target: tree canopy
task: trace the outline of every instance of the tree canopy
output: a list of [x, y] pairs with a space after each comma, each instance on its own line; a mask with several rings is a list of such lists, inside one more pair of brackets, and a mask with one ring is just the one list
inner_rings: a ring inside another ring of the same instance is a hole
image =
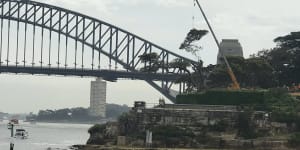
[[289, 35], [281, 36], [274, 39], [274, 42], [277, 43], [278, 47], [288, 49], [299, 48], [300, 46], [300, 32], [291, 32]]
[[[278, 45], [274, 48], [262, 50], [247, 59], [240, 57], [228, 57], [228, 60], [241, 86], [247, 88], [269, 88], [281, 86], [289, 86], [300, 83], [300, 32], [293, 32], [287, 35], [275, 38], [274, 42]], [[180, 59], [175, 59], [166, 66], [170, 69], [178, 69], [187, 74], [179, 78], [177, 83], [186, 83], [189, 91], [199, 91], [208, 88], [227, 88], [232, 82], [228, 76], [226, 65], [211, 65], [207, 67], [203, 67], [203, 63], [199, 58], [199, 62], [194, 64]], [[197, 46], [196, 42], [202, 39], [209, 31], [204, 30], [191, 29], [184, 41], [180, 46], [180, 48], [200, 58], [196, 53], [201, 50], [201, 46]], [[141, 61], [146, 65], [140, 70], [148, 72], [157, 72], [162, 66], [162, 62], [156, 53], [149, 53], [140, 56]]]
[[[269, 88], [274, 86], [274, 83], [276, 83], [276, 79], [274, 77], [273, 73], [273, 69], [269, 63], [265, 60], [260, 58], [253, 58], [245, 59], [241, 57], [228, 57], [228, 59], [232, 68], [236, 75], [238, 80], [243, 87], [264, 88]], [[209, 86], [213, 88], [217, 88], [221, 87], [225, 88], [232, 82], [228, 76], [227, 69], [225, 65], [223, 64], [224, 65], [219, 65], [214, 68], [209, 77], [210, 83], [209, 81]]]
[[[256, 87], [265, 88], [285, 86], [289, 86], [300, 83], [300, 32], [293, 32], [287, 35], [278, 37], [273, 40], [278, 45], [274, 48], [261, 50], [257, 54], [253, 55], [248, 59], [229, 57], [229, 61], [242, 87]], [[214, 68], [210, 76], [211, 84], [212, 87], [226, 87], [231, 82], [226, 74], [226, 69], [224, 65], [221, 65]]]
[[197, 63], [192, 63], [187, 61], [180, 58], [177, 58], [171, 61], [168, 65], [169, 66], [164, 66], [161, 64], [166, 64], [159, 58], [158, 54], [154, 52], [150, 53], [146, 53], [142, 55], [139, 56], [140, 60], [144, 63], [144, 66], [139, 71], [155, 73], [159, 71], [162, 67], [167, 67], [167, 69], [178, 69], [181, 73], [185, 73], [185, 75], [180, 76], [176, 82], [177, 83], [186, 83], [187, 87], [187, 91], [198, 91], [204, 88], [204, 82], [205, 78], [203, 72], [203, 63], [199, 58], [197, 54], [201, 49], [202, 48], [194, 43], [202, 39], [208, 32], [207, 30], [203, 30], [193, 29], [189, 31], [189, 32], [183, 43], [180, 45], [180, 49], [184, 50], [192, 54], [197, 57], [199, 59]]
[[202, 46], [199, 46], [193, 43], [200, 40], [207, 34], [208, 34], [208, 31], [206, 30], [200, 30], [193, 28], [195, 29], [191, 29], [187, 35], [184, 41], [180, 46], [179, 49], [183, 49], [188, 52], [193, 54], [194, 56], [198, 57], [200, 56], [197, 56], [197, 52], [200, 51], [201, 47]]
[[268, 61], [274, 70], [275, 75], [279, 82], [279, 86], [296, 84], [300, 83], [300, 32], [293, 32], [285, 36], [280, 36], [273, 41], [277, 43], [277, 47], [267, 50], [263, 50], [259, 52], [256, 56], [257, 57], [262, 58]]

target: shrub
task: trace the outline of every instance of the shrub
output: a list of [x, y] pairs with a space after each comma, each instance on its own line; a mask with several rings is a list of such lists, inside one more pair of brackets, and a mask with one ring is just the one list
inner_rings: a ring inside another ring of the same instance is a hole
[[131, 135], [137, 133], [138, 131], [137, 121], [137, 117], [132, 113], [123, 113], [118, 119], [120, 135], [124, 136], [128, 135]]
[[182, 128], [175, 126], [169, 125], [165, 125], [167, 126], [157, 126], [152, 129], [153, 135], [153, 140], [158, 141], [159, 141], [165, 145], [167, 147], [176, 147], [177, 144], [182, 142], [185, 143], [189, 143], [191, 139], [195, 137], [194, 133], [189, 129]]
[[104, 135], [106, 127], [106, 125], [105, 124], [99, 125], [101, 124], [97, 124], [95, 125], [90, 128], [89, 129], [88, 131], [90, 135], [90, 137], [87, 142], [87, 144], [97, 145], [101, 145], [105, 144], [105, 140]]
[[88, 133], [91, 134], [99, 133], [103, 133], [106, 128], [106, 125], [105, 124], [99, 125], [101, 124], [97, 124], [88, 129]]

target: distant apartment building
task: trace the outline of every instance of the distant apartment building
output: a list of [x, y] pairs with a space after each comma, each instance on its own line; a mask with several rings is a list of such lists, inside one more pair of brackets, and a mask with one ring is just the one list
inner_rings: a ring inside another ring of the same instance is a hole
[[240, 43], [237, 39], [223, 39], [221, 43], [220, 44], [220, 48], [217, 61], [217, 64], [223, 64], [224, 62], [222, 54], [220, 52], [224, 53], [223, 54], [223, 55], [228, 56], [238, 56], [243, 57], [243, 49]]
[[90, 98], [90, 108], [89, 112], [91, 116], [97, 117], [101, 117], [105, 118], [106, 116], [106, 94], [107, 84], [106, 82], [101, 79], [103, 78], [97, 78], [96, 81], [92, 81], [91, 83]]

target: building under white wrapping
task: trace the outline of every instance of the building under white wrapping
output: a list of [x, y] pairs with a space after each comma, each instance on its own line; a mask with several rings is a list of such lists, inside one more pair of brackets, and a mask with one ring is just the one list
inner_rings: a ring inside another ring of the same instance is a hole
[[91, 83], [90, 98], [90, 115], [96, 117], [101, 117], [105, 118], [106, 116], [106, 94], [107, 84], [106, 82], [101, 79], [103, 78], [97, 78], [96, 81], [92, 81]]

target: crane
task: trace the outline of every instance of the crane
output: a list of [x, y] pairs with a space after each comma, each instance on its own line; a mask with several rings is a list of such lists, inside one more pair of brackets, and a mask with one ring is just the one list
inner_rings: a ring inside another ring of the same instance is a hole
[[232, 83], [231, 89], [236, 90], [240, 90], [240, 85], [228, 61], [228, 60], [222, 51], [221, 52], [220, 44], [212, 27], [199, 1], [200, 0], [195, 0], [205, 20], [209, 28], [210, 32], [211, 32], [216, 43], [218, 47], [219, 51], [219, 52], [223, 58], [225, 62], [227, 69], [227, 71], [231, 79]]

